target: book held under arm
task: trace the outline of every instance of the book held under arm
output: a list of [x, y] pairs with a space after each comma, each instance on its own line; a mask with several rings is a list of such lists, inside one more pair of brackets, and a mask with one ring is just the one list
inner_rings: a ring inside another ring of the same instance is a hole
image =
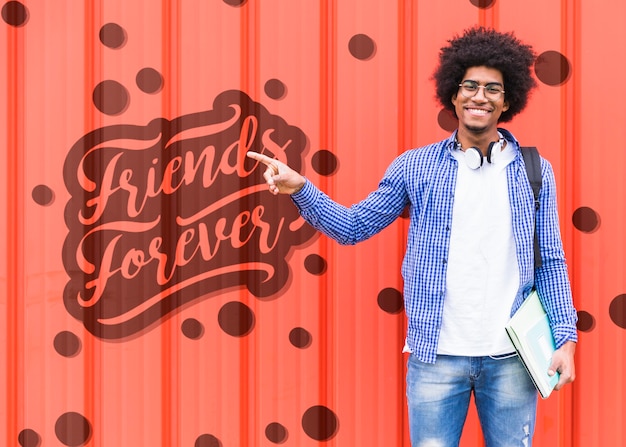
[[548, 397], [558, 382], [559, 378], [558, 372], [553, 376], [548, 375], [548, 370], [552, 360], [552, 356], [556, 348], [548, 317], [539, 299], [538, 294], [534, 289], [505, 327], [506, 331], [540, 395], [544, 399]]

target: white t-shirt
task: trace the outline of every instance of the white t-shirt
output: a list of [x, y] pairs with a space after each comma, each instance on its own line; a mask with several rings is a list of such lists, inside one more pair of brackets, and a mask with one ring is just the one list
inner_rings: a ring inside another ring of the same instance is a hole
[[447, 272], [446, 290], [442, 326], [439, 339], [438, 354], [471, 356], [495, 355], [513, 352], [514, 349], [503, 328], [509, 319], [511, 307], [519, 286], [519, 270], [516, 253], [516, 247], [512, 231], [512, 219], [506, 169], [515, 156], [513, 144], [507, 143], [502, 151], [494, 156], [494, 163], [485, 163], [479, 168], [474, 170], [468, 167], [464, 159], [465, 154], [459, 150], [452, 151], [458, 162], [458, 172], [456, 184]]

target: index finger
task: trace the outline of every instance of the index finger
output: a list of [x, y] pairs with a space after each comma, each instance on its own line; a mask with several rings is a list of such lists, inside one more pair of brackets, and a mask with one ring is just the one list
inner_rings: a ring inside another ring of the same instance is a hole
[[264, 154], [252, 151], [248, 151], [246, 155], [251, 158], [260, 162], [264, 163], [267, 167], [273, 166], [275, 159], [269, 157]]

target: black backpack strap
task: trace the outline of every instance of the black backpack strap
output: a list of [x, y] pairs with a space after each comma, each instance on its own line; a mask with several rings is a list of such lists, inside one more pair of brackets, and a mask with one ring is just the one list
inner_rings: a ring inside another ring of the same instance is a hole
[[[521, 147], [521, 151], [523, 156], [524, 161], [528, 178], [532, 188], [535, 201], [535, 211], [539, 210], [540, 204], [539, 199], [539, 195], [542, 184], [541, 165], [539, 153], [537, 147]], [[537, 231], [536, 221], [535, 220], [534, 249], [535, 268], [541, 267], [542, 263]]]

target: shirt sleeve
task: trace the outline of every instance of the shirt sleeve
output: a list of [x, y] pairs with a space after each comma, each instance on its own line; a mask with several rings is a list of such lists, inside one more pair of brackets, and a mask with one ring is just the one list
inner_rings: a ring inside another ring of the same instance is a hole
[[389, 167], [379, 184], [378, 188], [361, 201], [349, 207], [340, 204], [331, 199], [308, 180], [301, 190], [291, 196], [301, 215], [310, 225], [340, 243], [346, 245], [352, 245], [369, 238], [389, 225], [401, 214], [408, 202], [408, 197], [403, 177], [403, 165], [402, 158], [398, 157]]
[[550, 320], [557, 348], [561, 347], [567, 341], [577, 341], [577, 313], [574, 307], [566, 262], [561, 238], [556, 197], [556, 190], [554, 174], [550, 163], [542, 158], [542, 186], [539, 199], [540, 205], [536, 218], [537, 227], [540, 243], [543, 265], [535, 271], [535, 284]]

